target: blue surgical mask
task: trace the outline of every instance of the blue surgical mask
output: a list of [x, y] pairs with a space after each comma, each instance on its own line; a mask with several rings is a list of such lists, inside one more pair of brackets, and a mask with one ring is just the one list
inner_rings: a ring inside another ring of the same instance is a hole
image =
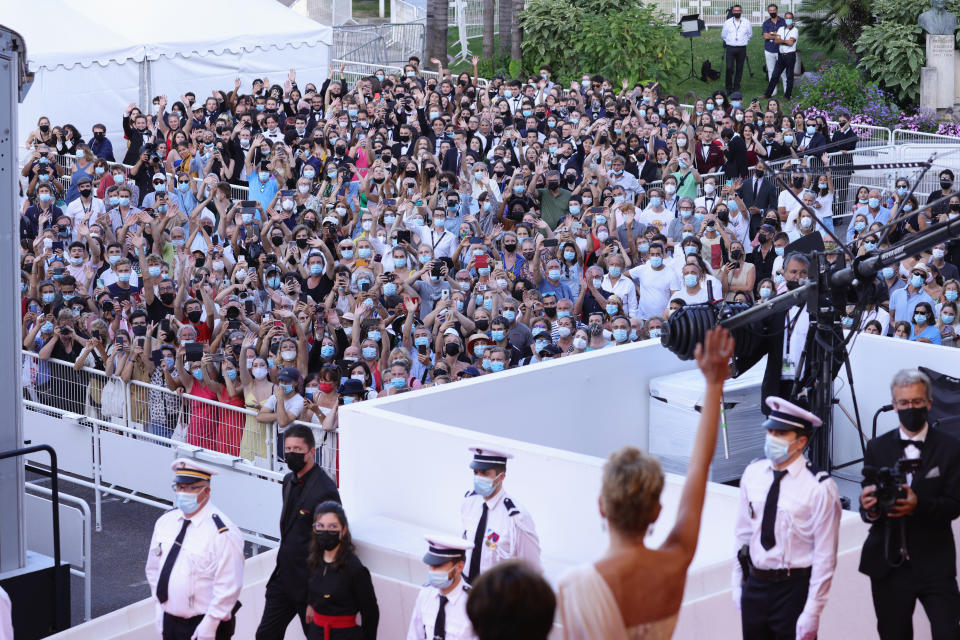
[[258, 174], [259, 181], [262, 183], [266, 183], [270, 178], [270, 173], [266, 171], [259, 171]]
[[395, 377], [390, 380], [390, 385], [395, 388], [399, 389], [403, 388], [406, 384], [405, 378], [401, 377]]
[[283, 386], [282, 384], [285, 393], [288, 394], [292, 394], [294, 390], [294, 389], [293, 385], [289, 384], [284, 384]]
[[649, 202], [650, 206], [657, 207], [661, 205], [662, 199], [658, 196], [652, 196], [649, 198]]
[[[516, 312], [512, 310], [504, 310], [502, 313], [503, 316], [507, 321], [512, 323], [516, 317]], [[946, 292], [949, 294], [950, 292]]]
[[883, 277], [888, 280], [893, 278], [895, 273], [893, 267], [885, 267], [882, 271]]
[[397, 284], [390, 282], [383, 285], [383, 294], [386, 296], [396, 295], [397, 291]]
[[175, 495], [175, 506], [180, 509], [183, 514], [192, 514], [197, 510], [198, 502], [198, 496], [192, 493], [176, 492]]
[[168, 370], [173, 370], [175, 362], [175, 359], [172, 357], [164, 357], [164, 362]]
[[841, 323], [844, 328], [852, 328], [854, 321], [853, 317], [846, 316], [841, 319]]
[[787, 460], [790, 456], [790, 443], [767, 432], [764, 445], [764, 454], [773, 464], [779, 464]]
[[118, 276], [118, 281], [124, 283], [129, 283], [129, 282], [131, 278], [131, 273], [127, 272], [123, 273], [118, 273], [117, 278]]
[[367, 247], [362, 247], [357, 250], [358, 256], [362, 259], [369, 259], [372, 255], [372, 249]]
[[877, 247], [877, 243], [873, 242], [865, 242], [864, 245], [864, 249], [867, 251], [872, 251], [876, 249]]
[[607, 315], [612, 316], [617, 314], [619, 310], [618, 306], [615, 304], [606, 304], [605, 309]]
[[914, 319], [915, 323], [919, 325], [926, 324], [927, 320], [927, 317], [925, 313], [914, 313]]
[[345, 405], [346, 405], [354, 403], [355, 399], [353, 396], [343, 396], [342, 398], [344, 406]]
[[793, 19], [789, 18], [785, 18], [785, 25], [789, 27], [793, 25]]
[[914, 288], [918, 289], [922, 286], [924, 282], [924, 278], [919, 275], [914, 275], [911, 279], [911, 283]]
[[43, 304], [52, 304], [55, 299], [55, 293], [44, 293], [41, 297]]
[[573, 215], [577, 215], [581, 212], [581, 207], [578, 205], [571, 205], [569, 208], [569, 212]]
[[47, 333], [52, 333], [54, 329], [54, 325], [51, 321], [47, 321], [41, 325], [41, 332], [46, 334]]
[[955, 315], [951, 314], [943, 313], [942, 312], [941, 317], [942, 322], [946, 325], [951, 325], [955, 319]]
[[783, 256], [785, 252], [785, 247], [775, 247], [775, 252], [777, 256]]
[[417, 336], [414, 340], [415, 346], [429, 346], [430, 340], [429, 336]]
[[896, 188], [896, 190], [897, 194], [901, 197], [905, 196], [908, 191], [907, 187], [906, 187], [901, 186]]
[[157, 193], [164, 193], [167, 191], [166, 184], [164, 183], [159, 183], [161, 184], [154, 185], [154, 191]]
[[377, 349], [374, 347], [363, 347], [362, 350], [362, 356], [366, 359], [372, 359], [376, 358], [377, 354]]
[[335, 347], [331, 345], [322, 345], [320, 351], [321, 357], [328, 359], [333, 357], [335, 353]]
[[189, 182], [181, 182], [179, 183], [178, 184], [178, 190], [182, 192], [186, 192], [190, 187]]
[[503, 371], [505, 367], [505, 363], [500, 361], [490, 361], [490, 372], [499, 372]]
[[613, 337], [616, 342], [622, 342], [626, 341], [628, 335], [627, 330], [623, 329], [616, 329], [612, 331]]
[[697, 247], [694, 245], [688, 245], [684, 247], [684, 254], [687, 255], [693, 255], [697, 253]]
[[369, 330], [367, 336], [369, 339], [374, 341], [379, 342], [382, 336], [380, 330]]
[[815, 134], [816, 132], [816, 127], [812, 125], [808, 125], [806, 128], [806, 133], [811, 136]]
[[492, 298], [488, 298], [483, 301], [483, 307], [488, 311], [492, 311], [493, 307], [493, 300]]
[[203, 379], [203, 372], [201, 368], [197, 368], [192, 371], [192, 374], [194, 378], [198, 381], [202, 381]]
[[684, 277], [684, 285], [691, 288], [696, 286], [698, 282], [698, 277], [694, 274], [685, 274]]
[[484, 476], [474, 475], [473, 480], [474, 491], [481, 496], [485, 498], [489, 497], [493, 492], [495, 480]]
[[608, 272], [610, 277], [617, 278], [621, 275], [622, 271], [621, 267], [614, 266], [610, 266]]
[[505, 336], [505, 330], [491, 330], [491, 337], [494, 341], [498, 342], [503, 340]]
[[944, 293], [947, 300], [953, 302], [957, 301], [958, 297], [958, 292], [953, 290], [949, 290]]
[[233, 381], [237, 379], [238, 373], [236, 370], [226, 370], [226, 376], [229, 380]]
[[453, 584], [454, 580], [449, 576], [447, 571], [440, 571], [428, 570], [428, 583], [433, 587], [441, 591], [442, 591], [448, 588]]
[[654, 256], [649, 259], [650, 266], [655, 269], [659, 269], [662, 265], [663, 260], [661, 256]]
[[473, 347], [473, 351], [474, 355], [478, 358], [482, 358], [488, 346], [484, 344], [478, 344]]
[[309, 266], [309, 271], [312, 276], [318, 276], [322, 274], [324, 270], [323, 265], [318, 263], [314, 263]]
[[771, 297], [772, 295], [772, 289], [769, 287], [764, 287], [760, 289], [760, 298], [762, 299], [766, 299]]
[[350, 259], [353, 258], [354, 253], [354, 249], [342, 249], [341, 252], [342, 257], [346, 259]]
[[875, 209], [879, 207], [880, 203], [880, 202], [879, 198], [872, 197], [868, 199], [868, 205], [870, 208]]

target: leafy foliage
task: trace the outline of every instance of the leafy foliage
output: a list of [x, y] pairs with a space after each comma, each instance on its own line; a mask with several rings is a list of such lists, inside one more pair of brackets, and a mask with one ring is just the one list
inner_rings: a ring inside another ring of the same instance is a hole
[[856, 45], [857, 52], [861, 55], [858, 65], [867, 75], [904, 104], [916, 101], [919, 95], [920, 81], [920, 68], [924, 65], [925, 52], [918, 42], [922, 31], [916, 24], [906, 24], [885, 20], [877, 24], [865, 28]]
[[[813, 43], [826, 47], [827, 53], [832, 51], [839, 45], [850, 54], [855, 54], [855, 44], [859, 38], [864, 27], [874, 22], [873, 5], [879, 0], [803, 0], [797, 12], [803, 15], [804, 38]], [[903, 0], [910, 3], [916, 0]], [[896, 3], [901, 0], [889, 0]]]
[[844, 106], [852, 113], [859, 113], [865, 108], [869, 92], [862, 73], [854, 66], [843, 64], [834, 64], [806, 73], [797, 83], [794, 90], [794, 109], [818, 108], [832, 113], [839, 107]]
[[521, 15], [521, 24], [524, 34], [523, 50], [524, 66], [527, 70], [535, 69], [542, 63], [550, 64], [556, 79], [578, 79], [585, 72], [601, 74], [612, 79], [615, 83], [625, 79], [631, 82], [642, 80], [670, 81], [683, 67], [683, 50], [679, 31], [670, 18], [660, 13], [656, 6], [633, 0], [589, 0], [583, 3], [571, 3], [564, 0], [530, 0]]

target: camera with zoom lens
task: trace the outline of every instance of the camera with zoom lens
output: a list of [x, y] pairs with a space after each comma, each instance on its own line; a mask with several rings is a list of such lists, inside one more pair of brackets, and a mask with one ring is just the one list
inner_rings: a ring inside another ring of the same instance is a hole
[[894, 506], [897, 500], [906, 497], [906, 492], [903, 487], [907, 482], [907, 475], [918, 470], [920, 463], [920, 458], [913, 459], [902, 458], [891, 467], [884, 467], [876, 468], [865, 465], [862, 471], [864, 478], [861, 486], [876, 485], [874, 496], [877, 500], [876, 510], [883, 515], [887, 515]]

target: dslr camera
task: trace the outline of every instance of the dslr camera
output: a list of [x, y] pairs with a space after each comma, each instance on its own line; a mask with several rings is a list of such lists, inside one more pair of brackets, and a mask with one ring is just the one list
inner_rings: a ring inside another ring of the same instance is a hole
[[920, 458], [914, 459], [902, 458], [891, 467], [884, 467], [876, 468], [869, 466], [864, 466], [862, 471], [864, 478], [861, 486], [875, 485], [876, 489], [874, 494], [877, 500], [877, 511], [882, 515], [887, 515], [894, 506], [897, 500], [906, 497], [906, 493], [902, 486], [907, 483], [907, 475], [918, 470], [920, 463]]

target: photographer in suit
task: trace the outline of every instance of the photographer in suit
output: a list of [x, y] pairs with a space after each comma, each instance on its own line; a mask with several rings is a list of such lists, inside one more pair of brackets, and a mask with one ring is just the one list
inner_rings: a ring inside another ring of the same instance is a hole
[[[931, 380], [919, 370], [907, 369], [896, 373], [891, 385], [893, 403], [900, 420], [900, 427], [870, 441], [864, 459], [864, 486], [860, 500], [862, 518], [872, 525], [862, 551], [859, 570], [870, 577], [880, 639], [912, 638], [912, 615], [918, 598], [924, 607], [935, 638], [960, 638], [960, 595], [956, 580], [956, 554], [951, 522], [960, 515], [960, 441], [927, 425], [927, 415], [932, 405]], [[887, 471], [895, 467], [904, 473], [887, 475]], [[901, 482], [899, 493], [895, 485]]]
[[284, 637], [288, 625], [294, 616], [299, 616], [305, 633], [307, 629], [306, 618], [308, 571], [307, 557], [313, 536], [314, 509], [325, 501], [341, 502], [336, 485], [315, 462], [316, 446], [313, 431], [305, 425], [292, 425], [284, 433], [284, 460], [292, 472], [285, 475], [282, 482], [283, 503], [280, 526], [281, 538], [276, 567], [267, 584], [263, 614], [255, 636], [257, 640], [279, 640]]

